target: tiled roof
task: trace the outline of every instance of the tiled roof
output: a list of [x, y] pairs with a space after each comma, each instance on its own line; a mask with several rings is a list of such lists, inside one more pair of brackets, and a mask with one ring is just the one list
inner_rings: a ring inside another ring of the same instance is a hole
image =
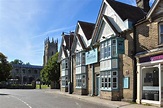
[[13, 64], [12, 65], [15, 69], [16, 67], [27, 68], [35, 68], [33, 69], [37, 68], [38, 70], [38, 68], [41, 69], [43, 68], [43, 66], [31, 65], [26, 65], [22, 64], [24, 65], [17, 64]]
[[80, 25], [87, 39], [88, 40], [92, 38], [92, 34], [95, 26], [95, 24], [81, 21], [78, 21], [78, 22]]
[[129, 19], [135, 22], [141, 19], [145, 16], [145, 13], [140, 8], [126, 4], [113, 0], [106, 0], [115, 11], [121, 18], [124, 22], [126, 19]]
[[[70, 45], [70, 48], [72, 47], [73, 39], [74, 38], [74, 35], [66, 35], [64, 36], [65, 42], [66, 42], [66, 48], [69, 49], [69, 45]], [[69, 42], [71, 43], [69, 44]], [[69, 38], [69, 37], [71, 37]], [[70, 40], [69, 40], [70, 39]]]
[[77, 33], [77, 37], [83, 49], [85, 49], [85, 46], [80, 35], [78, 34]]

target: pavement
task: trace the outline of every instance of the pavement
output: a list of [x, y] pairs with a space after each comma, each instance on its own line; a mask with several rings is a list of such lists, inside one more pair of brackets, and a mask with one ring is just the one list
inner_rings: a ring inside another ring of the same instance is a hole
[[121, 101], [112, 101], [104, 99], [102, 99], [96, 96], [79, 95], [77, 94], [70, 94], [67, 92], [62, 92], [58, 89], [59, 90], [55, 89], [49, 89], [48, 91], [48, 88], [45, 92], [51, 93], [55, 93], [60, 94], [71, 97], [72, 98], [80, 99], [80, 100], [93, 103], [98, 104], [100, 104], [102, 106], [107, 106], [111, 108], [157, 108], [159, 107], [149, 105], [145, 105], [141, 104], [132, 103]]

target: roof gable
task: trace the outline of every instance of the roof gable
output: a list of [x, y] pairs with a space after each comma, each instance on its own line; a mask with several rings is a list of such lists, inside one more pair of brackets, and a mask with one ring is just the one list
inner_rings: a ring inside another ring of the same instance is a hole
[[150, 10], [147, 15], [147, 19], [150, 19], [148, 18], [152, 17], [152, 15], [156, 16], [163, 13], [163, 1], [161, 0], [155, 0]]
[[136, 22], [141, 19], [145, 16], [145, 14], [140, 8], [126, 4], [113, 0], [106, 0], [106, 1], [115, 11], [120, 17], [124, 22], [126, 19], [129, 19], [135, 22]]
[[85, 22], [81, 21], [78, 21], [78, 22], [82, 29], [84, 33], [87, 40], [91, 39], [92, 37], [92, 35], [95, 25], [94, 23]]

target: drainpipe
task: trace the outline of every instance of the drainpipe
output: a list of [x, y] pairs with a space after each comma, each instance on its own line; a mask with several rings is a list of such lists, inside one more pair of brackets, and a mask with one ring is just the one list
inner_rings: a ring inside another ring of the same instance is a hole
[[94, 94], [94, 64], [92, 64], [92, 92], [91, 96], [95, 95]]
[[136, 28], [133, 24], [133, 45], [134, 47], [133, 52], [133, 56], [132, 54], [133, 58], [133, 100], [131, 101], [136, 102], [137, 96], [137, 67], [136, 62], [137, 64], [136, 60], [136, 56], [135, 58], [136, 52], [136, 47], [137, 49], [136, 44], [137, 40], [136, 39]]

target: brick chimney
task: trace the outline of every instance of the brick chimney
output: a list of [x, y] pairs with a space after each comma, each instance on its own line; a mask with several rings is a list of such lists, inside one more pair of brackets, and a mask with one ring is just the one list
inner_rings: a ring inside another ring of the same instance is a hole
[[149, 1], [151, 0], [136, 0], [137, 6], [138, 7], [142, 9], [143, 10], [145, 11], [143, 12], [148, 12], [150, 10]]

